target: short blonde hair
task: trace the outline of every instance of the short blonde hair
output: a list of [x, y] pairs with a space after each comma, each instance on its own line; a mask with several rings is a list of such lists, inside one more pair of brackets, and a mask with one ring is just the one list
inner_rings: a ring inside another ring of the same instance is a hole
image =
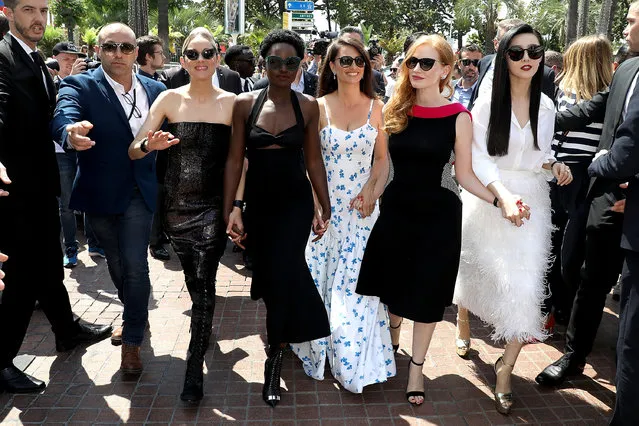
[[198, 38], [203, 38], [211, 42], [212, 46], [217, 50], [217, 45], [216, 41], [214, 37], [208, 29], [204, 27], [197, 27], [191, 31], [184, 41], [182, 48], [182, 52], [187, 51], [188, 46], [194, 39]]
[[564, 55], [564, 68], [557, 78], [561, 80], [559, 86], [564, 92], [575, 94], [578, 102], [582, 100], [589, 100], [598, 92], [609, 86], [612, 80], [612, 47], [605, 35], [591, 35], [577, 39], [566, 51]]

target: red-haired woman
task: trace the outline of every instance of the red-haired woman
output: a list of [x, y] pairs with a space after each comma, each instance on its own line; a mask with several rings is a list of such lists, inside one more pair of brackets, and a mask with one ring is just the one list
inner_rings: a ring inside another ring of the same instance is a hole
[[412, 352], [406, 396], [410, 403], [420, 405], [424, 400], [422, 366], [436, 323], [442, 320], [445, 308], [451, 304], [458, 270], [461, 246], [461, 205], [458, 188], [451, 175], [451, 156], [455, 156], [456, 177], [463, 188], [492, 204], [494, 196], [473, 174], [471, 157], [472, 127], [470, 114], [460, 103], [451, 103], [442, 93], [450, 90], [451, 73], [455, 60], [453, 51], [444, 38], [436, 35], [421, 36], [410, 48], [402, 64], [393, 96], [385, 109], [385, 128], [389, 136], [389, 148], [394, 167], [394, 178], [384, 193], [380, 216], [371, 234], [364, 257], [357, 288], [358, 294], [379, 296], [389, 309], [391, 330], [397, 342], [399, 326], [404, 317], [414, 321]]

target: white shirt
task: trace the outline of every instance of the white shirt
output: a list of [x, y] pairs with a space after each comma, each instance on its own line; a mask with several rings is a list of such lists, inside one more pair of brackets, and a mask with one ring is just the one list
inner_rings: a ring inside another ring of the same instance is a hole
[[[27, 54], [31, 59], [31, 60], [35, 62], [31, 56], [31, 53], [35, 52], [38, 50], [34, 50], [29, 47], [25, 42], [16, 37], [9, 30], [8, 34], [9, 34], [14, 38]], [[50, 95], [48, 89], [46, 77], [43, 72], [41, 72], [43, 81], [44, 87], [48, 95]]]
[[622, 116], [622, 121], [625, 120], [626, 115], [629, 103], [636, 86], [639, 75], [639, 71], [635, 76], [629, 89], [629, 90], [626, 95]]
[[500, 170], [523, 171], [531, 171], [541, 173], [546, 173], [548, 178], [552, 178], [552, 173], [542, 168], [543, 164], [554, 160], [551, 150], [554, 129], [555, 115], [554, 103], [546, 95], [542, 93], [538, 118], [538, 140], [539, 150], [535, 149], [533, 136], [530, 121], [522, 128], [521, 128], [513, 111], [511, 114], [509, 148], [505, 156], [490, 156], [487, 149], [487, 130], [490, 116], [491, 102], [491, 97], [478, 98], [473, 108], [473, 133], [472, 156], [473, 171], [482, 183], [486, 186], [495, 181], [500, 180]]
[[132, 73], [132, 84], [131, 89], [127, 92], [129, 99], [135, 98], [135, 106], [139, 111], [141, 116], [137, 118], [135, 114], [131, 115], [132, 107], [128, 101], [124, 98], [125, 91], [124, 86], [114, 80], [105, 72], [106, 79], [115, 92], [126, 117], [130, 116], [129, 123], [133, 136], [136, 136], [146, 119], [149, 111], [149, 104], [146, 92], [143, 86], [139, 83], [135, 73]]
[[247, 79], [248, 81], [248, 90], [249, 92], [253, 90], [253, 82], [249, 79], [241, 78], [240, 76], [242, 92], [243, 90], [244, 92], [244, 87], [246, 83]]
[[299, 82], [296, 85], [295, 82], [291, 83], [291, 88], [292, 90], [297, 92], [302, 93], [304, 92], [304, 86], [305, 88], [304, 81], [304, 72], [302, 71]]
[[[494, 70], [495, 56], [489, 66], [483, 78], [479, 87], [478, 88], [478, 92], [477, 99], [487, 96], [490, 99], [492, 95], [493, 80], [494, 74]], [[474, 117], [474, 110], [473, 115]]]
[[212, 77], [212, 83], [214, 87], [219, 88], [220, 88], [220, 84], [218, 74], [216, 69]]

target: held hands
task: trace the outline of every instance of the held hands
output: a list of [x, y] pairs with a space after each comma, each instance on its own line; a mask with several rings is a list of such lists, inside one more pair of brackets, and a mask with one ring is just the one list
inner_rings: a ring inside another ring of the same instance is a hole
[[503, 217], [510, 221], [518, 227], [522, 226], [524, 219], [530, 220], [530, 207], [525, 203], [523, 201], [520, 196], [513, 195], [509, 197], [506, 197], [499, 202], [499, 207], [501, 208]]
[[180, 142], [180, 140], [174, 137], [175, 136], [168, 132], [158, 131], [154, 132], [150, 130], [147, 135], [148, 142], [147, 143], [147, 148], [149, 151], [162, 150], [166, 149]]
[[[5, 184], [11, 184], [11, 181], [3, 164], [0, 161], [0, 181]], [[9, 192], [5, 190], [1, 189], [0, 190], [0, 197], [3, 196], [8, 196]]]
[[315, 210], [314, 218], [312, 223], [313, 231], [316, 236], [312, 241], [313, 242], [320, 240], [328, 229], [329, 221], [328, 222], [329, 217], [324, 217], [321, 207], [316, 205], [314, 210]]
[[233, 207], [228, 219], [228, 223], [227, 227], [226, 232], [230, 239], [238, 246], [243, 249], [246, 247], [241, 243], [246, 237], [247, 235], [244, 231], [244, 227], [242, 219], [242, 210], [238, 207]]
[[86, 136], [91, 129], [93, 128], [93, 124], [88, 121], [84, 120], [84, 121], [74, 123], [66, 126], [66, 130], [68, 134], [70, 143], [76, 151], [82, 151], [87, 150], [91, 148], [95, 145], [95, 142]]
[[375, 208], [376, 202], [375, 198], [373, 196], [372, 191], [364, 187], [360, 193], [353, 199], [351, 200], [349, 208], [351, 210], [357, 210], [362, 218], [366, 218], [372, 214]]
[[559, 162], [554, 162], [551, 169], [553, 175], [557, 180], [557, 184], [560, 186], [564, 186], [569, 184], [572, 182], [573, 178], [570, 168], [566, 164]]

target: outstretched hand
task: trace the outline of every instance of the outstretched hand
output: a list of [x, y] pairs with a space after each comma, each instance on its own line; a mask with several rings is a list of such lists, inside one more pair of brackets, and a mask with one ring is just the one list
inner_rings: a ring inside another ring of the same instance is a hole
[[180, 142], [181, 141], [173, 136], [170, 132], [158, 131], [149, 131], [147, 135], [148, 142], [147, 143], [147, 148], [149, 151], [162, 150], [166, 149]]
[[91, 148], [95, 145], [95, 141], [92, 140], [86, 136], [93, 127], [93, 124], [86, 120], [70, 124], [66, 126], [66, 130], [69, 137], [69, 141], [70, 143], [76, 151], [82, 151], [87, 150]]

